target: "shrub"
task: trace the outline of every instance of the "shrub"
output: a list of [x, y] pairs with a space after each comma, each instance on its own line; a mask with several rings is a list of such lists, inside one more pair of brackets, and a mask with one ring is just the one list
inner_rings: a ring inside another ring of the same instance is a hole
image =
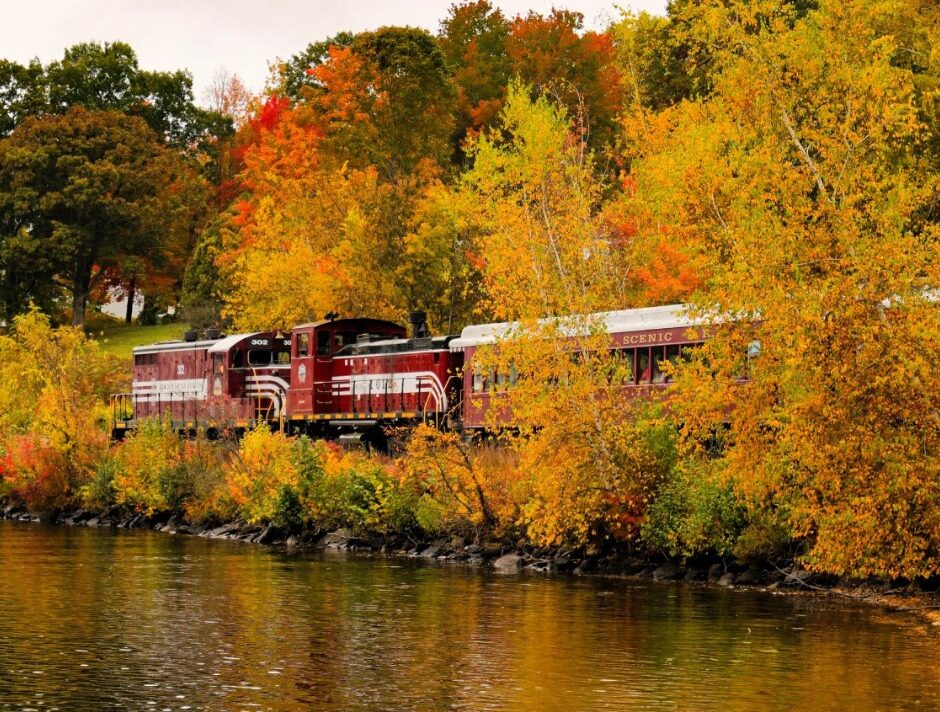
[[84, 487], [81, 492], [82, 502], [87, 506], [93, 508], [104, 508], [116, 504], [118, 492], [116, 481], [116, 477], [121, 470], [120, 465], [110, 453], [99, 462], [91, 479]]
[[151, 419], [140, 422], [139, 429], [114, 448], [114, 459], [117, 466], [115, 481], [117, 492], [117, 502], [149, 513], [180, 506], [182, 502], [182, 493], [187, 487], [182, 481], [184, 474], [180, 469], [183, 461], [183, 442], [175, 432], [169, 420]]
[[722, 476], [720, 460], [688, 459], [676, 465], [660, 487], [650, 508], [648, 518], [641, 528], [641, 539], [650, 547], [661, 550], [672, 556], [690, 556], [712, 552], [722, 556], [733, 555], [739, 536], [747, 524], [746, 510], [736, 496], [731, 483]]
[[243, 437], [236, 452], [227, 461], [224, 466], [225, 477], [232, 501], [242, 516], [250, 523], [271, 522], [278, 514], [278, 508], [282, 500], [282, 492], [285, 487], [294, 488], [298, 486], [300, 469], [292, 456], [293, 442], [282, 433], [273, 432], [265, 426], [261, 425], [250, 431]]

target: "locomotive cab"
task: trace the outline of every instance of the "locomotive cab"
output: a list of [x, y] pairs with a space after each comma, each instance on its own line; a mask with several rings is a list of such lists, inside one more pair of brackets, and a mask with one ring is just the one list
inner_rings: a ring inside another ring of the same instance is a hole
[[334, 355], [350, 344], [356, 343], [362, 335], [372, 334], [387, 338], [399, 338], [405, 336], [405, 329], [398, 324], [382, 320], [358, 318], [338, 319], [334, 318], [297, 326], [292, 330], [290, 359], [291, 387], [288, 405], [293, 420], [334, 413], [333, 373]]

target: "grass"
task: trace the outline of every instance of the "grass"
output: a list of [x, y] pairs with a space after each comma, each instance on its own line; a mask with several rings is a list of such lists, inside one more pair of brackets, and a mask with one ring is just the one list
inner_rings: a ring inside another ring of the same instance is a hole
[[93, 338], [97, 339], [103, 351], [125, 358], [132, 358], [132, 347], [164, 341], [181, 340], [189, 325], [181, 322], [152, 326], [128, 325], [111, 322], [104, 325], [93, 324], [88, 327], [88, 334]]

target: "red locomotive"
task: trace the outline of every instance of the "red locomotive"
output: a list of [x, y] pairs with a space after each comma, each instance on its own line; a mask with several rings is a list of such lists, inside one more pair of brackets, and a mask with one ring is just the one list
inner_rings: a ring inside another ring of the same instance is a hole
[[[478, 431], [491, 424], [490, 409], [499, 406], [494, 402], [493, 385], [507, 379], [474, 367], [474, 355], [480, 346], [511, 337], [513, 324], [503, 323], [467, 326], [459, 336], [430, 336], [423, 312], [412, 313], [412, 334], [393, 322], [364, 318], [332, 318], [295, 327], [289, 334], [262, 332], [222, 337], [210, 331], [202, 341], [191, 331], [185, 340], [134, 348], [133, 392], [112, 397], [113, 435], [120, 437], [146, 417], [170, 417], [173, 427], [185, 433], [203, 432], [211, 437], [224, 430], [242, 430], [263, 423], [293, 433], [344, 440], [382, 442], [384, 428], [426, 422]], [[680, 358], [684, 349], [701, 343], [707, 335], [699, 322], [690, 317], [682, 304], [598, 314], [611, 338], [611, 344], [632, 367], [633, 382], [626, 387], [651, 387], [667, 385], [661, 363]]]

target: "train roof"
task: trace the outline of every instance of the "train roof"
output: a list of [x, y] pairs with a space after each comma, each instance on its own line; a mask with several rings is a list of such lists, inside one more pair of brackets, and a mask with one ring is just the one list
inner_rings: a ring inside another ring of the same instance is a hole
[[315, 328], [326, 325], [333, 324], [340, 325], [346, 322], [355, 322], [387, 325], [396, 327], [403, 330], [406, 328], [399, 324], [387, 320], [370, 317], [338, 317], [334, 319], [325, 319], [297, 325], [292, 328], [292, 330], [308, 328]]
[[156, 353], [160, 352], [203, 349], [207, 349], [220, 341], [218, 340], [198, 340], [196, 341], [183, 341], [161, 342], [133, 347], [132, 351], [133, 355]]
[[450, 342], [455, 336], [438, 336], [432, 337], [397, 339], [385, 339], [359, 342], [347, 345], [335, 353], [336, 357], [378, 354], [390, 354], [419, 351], [442, 350], [447, 350]]
[[134, 347], [132, 351], [134, 355], [186, 350], [205, 349], [210, 353], [226, 353], [245, 339], [264, 336], [268, 339], [273, 332], [248, 332], [221, 337], [217, 339], [207, 340], [162, 342]]
[[[584, 319], [589, 323], [596, 319], [602, 321], [607, 333], [614, 334], [661, 329], [686, 328], [702, 325], [707, 322], [693, 316], [688, 305], [682, 304], [668, 305], [616, 311], [600, 312], [588, 315]], [[450, 342], [450, 348], [455, 351], [484, 344], [491, 344], [512, 334], [513, 330], [519, 328], [520, 322], [503, 322], [468, 326], [464, 328], [459, 337]], [[547, 325], [553, 323], [559, 324], [563, 332], [573, 336], [584, 331], [584, 321], [571, 317], [558, 317], [560, 318], [542, 319], [538, 323]]]

